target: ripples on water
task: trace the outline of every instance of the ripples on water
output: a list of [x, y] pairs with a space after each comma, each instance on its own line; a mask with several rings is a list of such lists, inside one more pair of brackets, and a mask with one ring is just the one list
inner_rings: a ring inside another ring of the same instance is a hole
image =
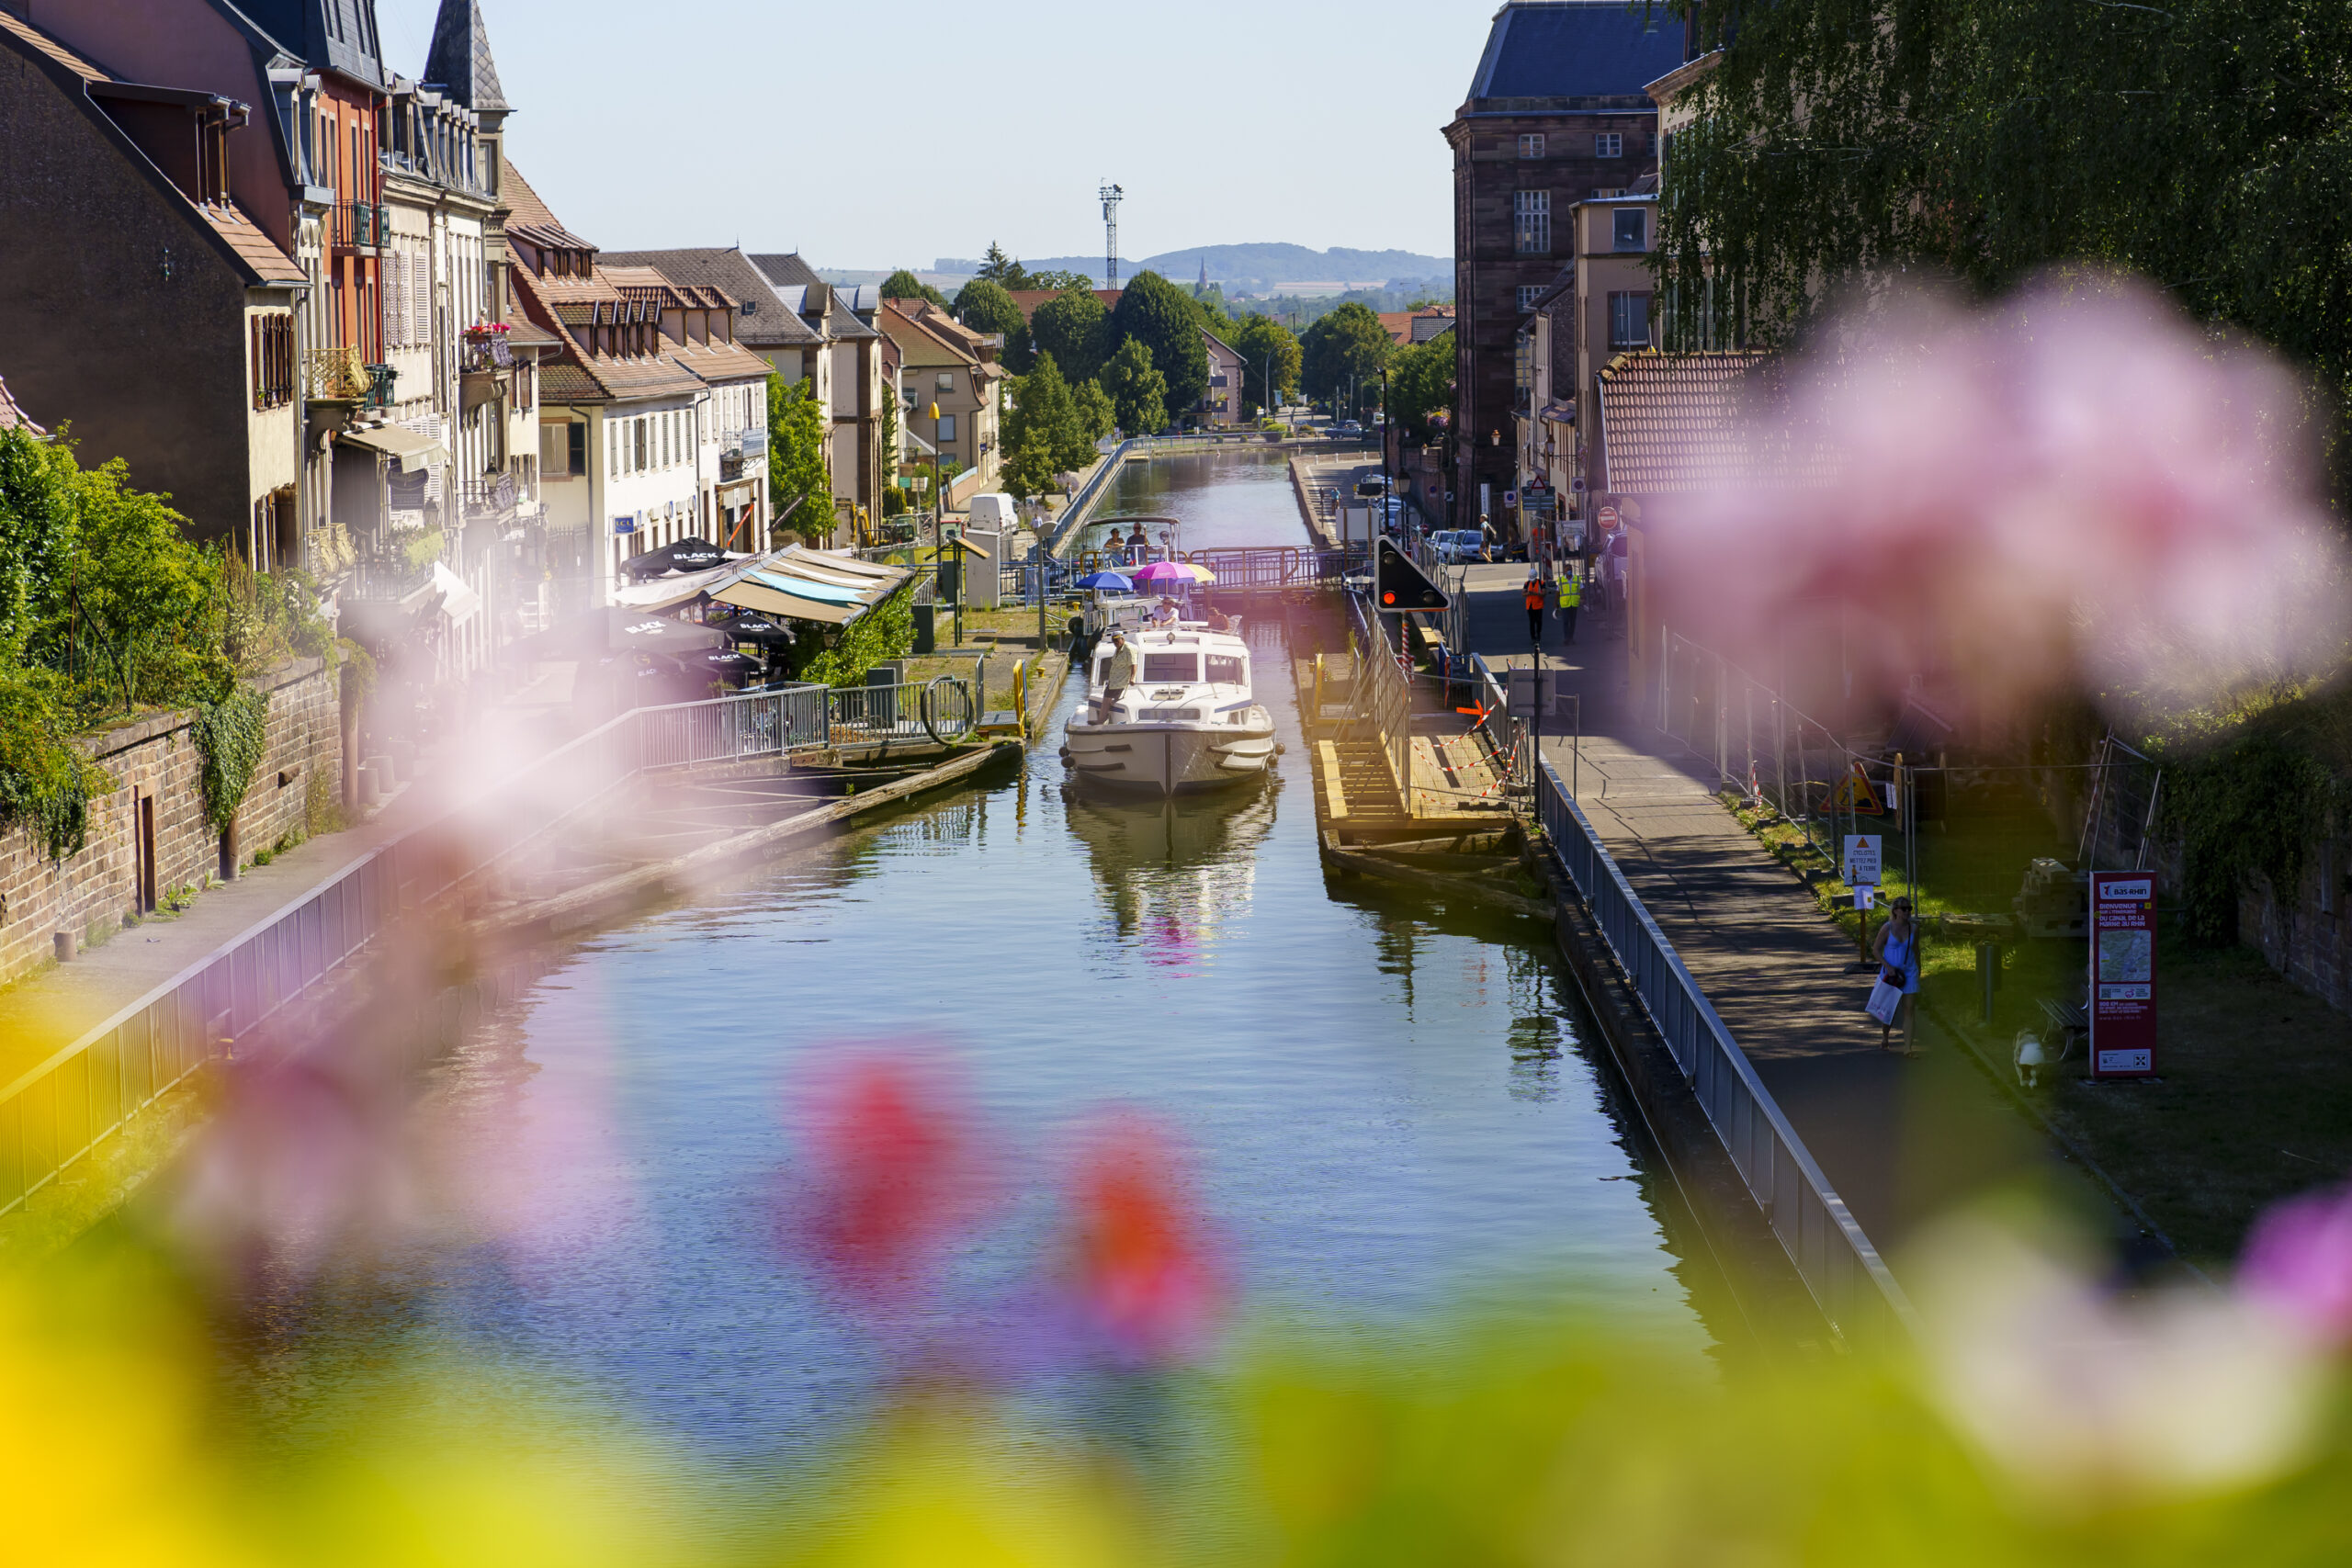
[[442, 1066], [422, 1101], [421, 1134], [447, 1178], [416, 1241], [312, 1292], [264, 1303], [252, 1350], [255, 1395], [294, 1431], [323, 1381], [361, 1375], [394, 1344], [453, 1350], [472, 1363], [471, 1395], [493, 1404], [507, 1375], [603, 1401], [724, 1466], [806, 1450], [863, 1413], [884, 1369], [874, 1346], [775, 1245], [775, 1205], [794, 1156], [784, 1108], [797, 1076], [861, 1042], [928, 1041], [970, 1091], [997, 1149], [1003, 1201], [953, 1259], [945, 1292], [908, 1311], [904, 1330], [1015, 1339], [1058, 1220], [1055, 1187], [1071, 1131], [1105, 1106], [1141, 1107], [1180, 1136], [1245, 1317], [1387, 1341], [1409, 1323], [1516, 1280], [1520, 1311], [1592, 1311], [1696, 1354], [1707, 1340], [1583, 1044], [1584, 1018], [1532, 928], [1436, 919], [1412, 900], [1326, 886], [1279, 629], [1255, 630], [1261, 694], [1284, 731], [1281, 784], [1174, 807], [1066, 795], [1051, 744], [1032, 754], [1019, 778], [842, 838], [751, 879], [581, 944]]

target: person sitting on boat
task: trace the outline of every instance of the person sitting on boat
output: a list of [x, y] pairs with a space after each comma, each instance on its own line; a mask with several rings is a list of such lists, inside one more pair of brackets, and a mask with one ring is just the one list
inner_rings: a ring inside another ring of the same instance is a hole
[[1169, 596], [1162, 596], [1152, 616], [1151, 625], [1156, 628], [1172, 630], [1177, 628], [1181, 622], [1181, 614], [1175, 600]]
[[1123, 629], [1114, 628], [1111, 635], [1113, 651], [1105, 668], [1102, 694], [1096, 704], [1094, 723], [1103, 724], [1114, 710], [1125, 688], [1134, 682], [1136, 671], [1134, 656], [1126, 642]]

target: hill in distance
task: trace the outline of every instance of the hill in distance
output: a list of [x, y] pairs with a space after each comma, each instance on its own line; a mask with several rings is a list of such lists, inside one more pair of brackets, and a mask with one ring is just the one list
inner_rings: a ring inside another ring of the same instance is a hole
[[[1194, 281], [1204, 262], [1210, 280], [1228, 288], [1265, 289], [1291, 283], [1334, 283], [1380, 284], [1398, 280], [1442, 279], [1450, 284], [1453, 269], [1452, 259], [1397, 250], [1374, 251], [1340, 248], [1321, 251], [1292, 243], [1266, 243], [1206, 246], [1162, 253], [1136, 261], [1122, 258], [1121, 274], [1124, 278], [1142, 270], [1152, 270], [1179, 282]], [[1024, 265], [1035, 270], [1069, 270], [1100, 278], [1102, 271], [1102, 256], [1020, 257]], [[934, 270], [943, 275], [969, 276], [979, 268], [976, 258], [939, 258]]]

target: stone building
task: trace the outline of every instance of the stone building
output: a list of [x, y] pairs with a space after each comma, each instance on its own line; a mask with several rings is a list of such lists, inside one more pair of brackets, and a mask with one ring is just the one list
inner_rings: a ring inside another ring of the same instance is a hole
[[1508, 0], [1498, 11], [1467, 96], [1443, 132], [1454, 154], [1457, 395], [1451, 466], [1457, 521], [1466, 525], [1485, 513], [1508, 535], [1519, 530], [1501, 504], [1517, 471], [1515, 418], [1527, 392], [1521, 328], [1535, 299], [1552, 287], [1568, 256], [1566, 219], [1575, 203], [1624, 194], [1657, 168], [1657, 107], [1645, 86], [1676, 70], [1685, 58], [1685, 27], [1660, 11], [1647, 16], [1615, 0]]

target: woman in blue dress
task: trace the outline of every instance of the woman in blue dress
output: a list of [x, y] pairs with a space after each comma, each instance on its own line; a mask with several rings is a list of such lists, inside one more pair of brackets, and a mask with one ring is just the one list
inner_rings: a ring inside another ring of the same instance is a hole
[[[1902, 1049], [1907, 1055], [1913, 1049], [1913, 1016], [1921, 978], [1919, 935], [1913, 916], [1912, 899], [1900, 896], [1891, 903], [1889, 923], [1879, 931], [1873, 945], [1873, 957], [1881, 966], [1881, 978], [1899, 986], [1903, 994], [1895, 1016], [1902, 1032]], [[1882, 1049], [1892, 1049], [1894, 1021], [1883, 1025]]]

